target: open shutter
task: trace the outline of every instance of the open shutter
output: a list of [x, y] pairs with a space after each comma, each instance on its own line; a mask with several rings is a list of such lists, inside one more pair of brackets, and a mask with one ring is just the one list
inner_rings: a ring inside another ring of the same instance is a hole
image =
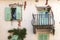
[[11, 9], [8, 7], [6, 7], [5, 10], [5, 19], [6, 21], [10, 21], [11, 19]]
[[18, 20], [22, 20], [22, 8], [18, 6], [16, 8], [16, 19]]

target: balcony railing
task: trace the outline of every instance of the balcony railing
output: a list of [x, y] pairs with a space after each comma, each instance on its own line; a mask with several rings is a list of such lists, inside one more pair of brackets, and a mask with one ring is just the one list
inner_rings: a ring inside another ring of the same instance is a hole
[[55, 21], [54, 23], [54, 16], [51, 14], [33, 14], [32, 26], [33, 25], [54, 25]]

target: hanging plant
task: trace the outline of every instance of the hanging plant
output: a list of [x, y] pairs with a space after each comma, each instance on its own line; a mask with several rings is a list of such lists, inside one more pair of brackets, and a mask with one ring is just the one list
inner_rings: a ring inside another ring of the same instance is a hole
[[9, 40], [24, 40], [24, 39], [26, 36], [26, 29], [24, 28], [22, 29], [16, 29], [8, 30], [8, 34], [9, 32], [10, 34], [8, 37]]

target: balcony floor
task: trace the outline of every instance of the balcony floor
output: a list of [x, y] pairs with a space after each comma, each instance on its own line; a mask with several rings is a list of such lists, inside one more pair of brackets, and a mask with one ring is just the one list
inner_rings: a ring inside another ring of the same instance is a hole
[[50, 33], [53, 33], [53, 35], [55, 30], [53, 25], [33, 25], [33, 32], [36, 33], [36, 29], [40, 31], [43, 31], [41, 30], [45, 31], [45, 30]]

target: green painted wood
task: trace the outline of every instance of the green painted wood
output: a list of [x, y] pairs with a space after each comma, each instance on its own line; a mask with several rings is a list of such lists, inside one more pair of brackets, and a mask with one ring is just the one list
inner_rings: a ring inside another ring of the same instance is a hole
[[44, 35], [43, 39], [46, 40], [48, 40], [48, 34], [44, 34]]
[[22, 18], [22, 8], [18, 6], [16, 8], [16, 19], [19, 20], [17, 19], [21, 20]]
[[39, 34], [38, 36], [38, 40], [48, 40], [48, 34]]
[[39, 34], [38, 39], [39, 40], [43, 40], [43, 34]]
[[9, 40], [18, 40], [18, 35], [13, 35], [11, 39]]
[[8, 7], [6, 7], [5, 10], [5, 19], [6, 21], [10, 21], [11, 19], [11, 9]]

